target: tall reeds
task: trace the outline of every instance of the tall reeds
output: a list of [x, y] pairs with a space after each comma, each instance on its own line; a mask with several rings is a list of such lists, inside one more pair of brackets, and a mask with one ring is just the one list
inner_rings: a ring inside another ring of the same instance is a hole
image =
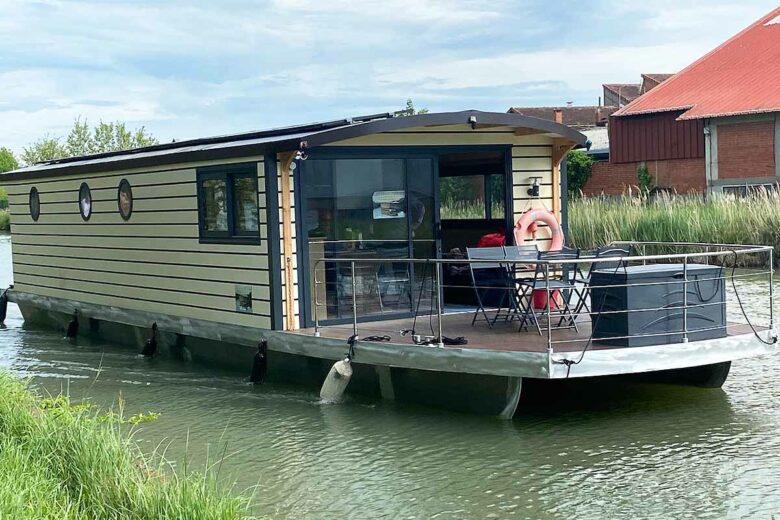
[[763, 245], [780, 246], [780, 194], [760, 189], [744, 199], [725, 195], [707, 197], [688, 195], [662, 195], [656, 198], [639, 197], [628, 195], [618, 198], [578, 198], [571, 201], [569, 207], [570, 240], [575, 247], [590, 249], [618, 240], [689, 242]]
[[122, 432], [122, 419], [113, 414], [98, 413], [87, 406], [71, 404], [67, 398], [43, 399], [37, 396], [23, 383], [6, 373], [0, 373], [0, 518], [27, 519], [87, 519], [100, 518], [133, 519], [213, 518], [226, 519], [247, 518], [247, 500], [225, 494], [210, 475], [180, 474], [170, 469], [169, 465], [158, 457], [156, 462], [142, 454], [131, 438]]

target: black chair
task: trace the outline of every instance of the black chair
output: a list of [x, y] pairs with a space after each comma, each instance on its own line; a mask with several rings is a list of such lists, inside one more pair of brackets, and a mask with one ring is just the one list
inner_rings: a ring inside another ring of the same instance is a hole
[[[561, 251], [549, 252], [539, 252], [538, 259], [544, 263], [537, 263], [533, 279], [520, 282], [521, 294], [528, 295], [528, 304], [524, 306], [524, 311], [519, 330], [527, 330], [529, 322], [533, 322], [541, 336], [542, 334], [539, 318], [546, 316], [549, 322], [555, 313], [560, 317], [555, 328], [577, 328], [575, 317], [570, 306], [571, 296], [575, 292], [576, 268], [576, 262], [571, 262], [579, 257], [579, 250], [564, 247]], [[537, 312], [533, 304], [533, 293], [537, 290], [544, 290], [547, 296], [544, 308]], [[556, 304], [557, 310], [553, 311], [551, 303], [552, 295], [557, 291], [561, 296], [561, 305]]]
[[[579, 300], [575, 309], [575, 314], [579, 315], [584, 308], [587, 313], [590, 313], [590, 309], [586, 301], [590, 294], [590, 281], [593, 271], [598, 270], [617, 270], [628, 265], [628, 260], [616, 260], [608, 261], [592, 262], [586, 275], [582, 275], [577, 278], [577, 283], [582, 284], [582, 291], [578, 293]], [[632, 255], [632, 248], [623, 247], [610, 245], [597, 248], [592, 255], [587, 255], [598, 259], [628, 257]]]
[[[468, 260], [491, 260], [491, 262], [469, 262], [469, 268], [478, 305], [472, 320], [472, 327], [475, 323], [480, 312], [491, 329], [505, 307], [509, 313], [519, 313], [519, 308], [517, 298], [517, 289], [505, 262], [505, 253], [503, 247], [486, 247], [484, 248], [466, 248]], [[492, 320], [488, 316], [486, 306], [497, 308], [496, 313]]]

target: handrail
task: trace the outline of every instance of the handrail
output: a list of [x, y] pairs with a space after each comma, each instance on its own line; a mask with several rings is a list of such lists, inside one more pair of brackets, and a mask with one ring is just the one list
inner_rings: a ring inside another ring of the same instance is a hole
[[[628, 261], [633, 262], [651, 260], [668, 260], [727, 256], [736, 253], [745, 255], [772, 251], [774, 246], [747, 246], [733, 245], [734, 249], [721, 251], [694, 253], [681, 253], [653, 255], [594, 257], [588, 257], [565, 259], [555, 259], [551, 260], [543, 259], [526, 260], [520, 261], [525, 263], [546, 265], [575, 264], [589, 264], [596, 263]], [[363, 263], [385, 263], [389, 262], [423, 264], [451, 264], [456, 263], [469, 264], [476, 263], [489, 264], [515, 262], [511, 259], [502, 259], [436, 258], [427, 259], [396, 257], [332, 257], [317, 259], [315, 267], [321, 262], [336, 263], [358, 262]], [[657, 244], [670, 245], [676, 245], [676, 243], [666, 243], [660, 242]], [[630, 242], [615, 242], [614, 244], [628, 244]]]
[[[754, 276], [769, 275], [769, 330], [774, 328], [773, 255], [774, 247], [757, 245], [695, 243], [691, 242], [615, 241], [609, 245], [629, 245], [641, 247], [644, 254], [647, 246], [706, 248], [705, 252], [692, 252], [573, 258], [533, 259], [493, 258], [427, 258], [379, 257], [352, 257], [320, 258], [315, 260], [313, 266], [313, 305], [315, 336], [320, 336], [318, 308], [328, 303], [319, 301], [318, 294], [319, 285], [328, 285], [327, 281], [318, 280], [318, 272], [323, 270], [323, 264], [350, 264], [353, 336], [358, 337], [357, 295], [356, 264], [370, 265], [389, 263], [414, 265], [431, 265], [434, 269], [431, 283], [435, 284], [435, 296], [431, 301], [431, 315], [435, 311], [438, 335], [432, 344], [439, 347], [444, 347], [442, 286], [442, 269], [445, 264], [452, 265], [490, 264], [495, 265], [519, 264], [532, 266], [538, 265], [544, 277], [537, 277], [538, 288], [546, 294], [547, 307], [541, 313], [547, 312], [546, 336], [547, 352], [552, 357], [555, 344], [568, 341], [554, 340], [552, 322], [554, 289], [550, 285], [551, 276], [556, 276], [567, 270], [566, 265], [596, 265], [606, 263], [622, 265], [653, 262], [670, 263], [677, 261], [682, 264], [682, 278], [675, 281], [643, 282], [598, 286], [604, 288], [651, 285], [682, 284], [682, 304], [669, 306], [664, 309], [682, 311], [682, 329], [676, 334], [682, 334], [684, 343], [689, 341], [689, 309], [714, 305], [703, 301], [689, 305], [688, 284], [733, 279]], [[697, 259], [710, 259], [749, 255], [768, 252], [769, 269], [743, 275], [732, 273], [730, 277], [724, 272], [722, 276], [698, 278], [690, 278], [689, 264]], [[571, 323], [583, 314], [587, 316], [651, 311], [661, 309], [631, 309], [616, 311], [602, 310], [595, 312], [578, 308], [574, 313]], [[576, 279], [571, 288], [576, 288]], [[480, 289], [491, 288], [479, 285]], [[325, 271], [334, 269], [326, 266]], [[577, 294], [584, 301], [585, 297]], [[623, 339], [619, 338], [601, 338], [606, 339]]]

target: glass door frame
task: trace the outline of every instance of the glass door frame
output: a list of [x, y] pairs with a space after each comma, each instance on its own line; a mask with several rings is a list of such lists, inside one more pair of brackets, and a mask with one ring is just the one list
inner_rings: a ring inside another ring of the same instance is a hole
[[[508, 231], [514, 225], [513, 216], [512, 145], [455, 145], [433, 146], [331, 146], [309, 150], [307, 159], [347, 160], [354, 159], [431, 159], [432, 164], [434, 211], [433, 219], [434, 247], [436, 258], [442, 258], [441, 235], [439, 173], [439, 157], [446, 154], [476, 152], [503, 152], [505, 165], [505, 218]], [[312, 327], [314, 323], [309, 275], [310, 270], [308, 238], [304, 228], [304, 202], [305, 198], [303, 178], [306, 170], [306, 160], [300, 160], [293, 181], [295, 200], [298, 299], [301, 327]], [[363, 316], [358, 316], [358, 322], [372, 322], [410, 317], [415, 313], [413, 298], [411, 311]], [[321, 325], [332, 325], [352, 322], [351, 318], [340, 319], [320, 320]], [[408, 243], [410, 258], [414, 255], [411, 225], [407, 225]], [[404, 182], [405, 190], [408, 194], [408, 177], [405, 163], [404, 168]], [[410, 278], [414, 281], [414, 266], [412, 265]]]

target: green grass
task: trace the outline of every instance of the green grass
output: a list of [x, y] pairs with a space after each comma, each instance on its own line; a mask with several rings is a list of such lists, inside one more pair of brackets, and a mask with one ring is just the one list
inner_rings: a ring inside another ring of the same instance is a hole
[[778, 248], [780, 244], [780, 195], [764, 191], [747, 198], [736, 198], [732, 196], [711, 196], [705, 201], [703, 197], [674, 195], [660, 197], [653, 201], [645, 197], [597, 198], [579, 198], [571, 201], [569, 207], [570, 240], [576, 248], [591, 249], [619, 240], [769, 245]]
[[[227, 494], [210, 474], [184, 474], [174, 471], [162, 457], [145, 457], [129, 435], [124, 434], [121, 417], [111, 413], [101, 414], [86, 405], [72, 405], [66, 397], [44, 399], [32, 392], [26, 384], [5, 373], [0, 373], [0, 518], [27, 519], [88, 519], [101, 518], [124, 519], [235, 519], [248, 517], [248, 500]], [[138, 420], [147, 420], [147, 415]]]
[[[442, 200], [440, 218], [445, 220], [466, 219], [486, 219], [485, 211], [486, 205], [484, 199], [467, 200], [459, 200], [451, 198], [446, 198]], [[491, 207], [492, 219], [500, 219], [504, 218], [504, 205], [502, 201], [493, 201]]]

